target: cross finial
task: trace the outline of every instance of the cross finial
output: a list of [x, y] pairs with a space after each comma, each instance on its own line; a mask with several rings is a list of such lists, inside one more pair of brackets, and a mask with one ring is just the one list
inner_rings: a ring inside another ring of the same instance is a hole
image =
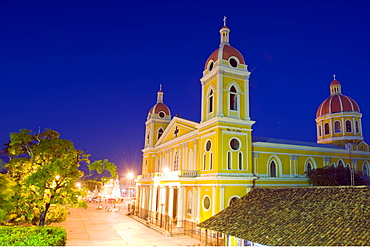
[[335, 81], [336, 79], [336, 74], [333, 74], [333, 77]]
[[162, 91], [162, 84], [160, 84], [160, 91]]
[[226, 21], [227, 17], [225, 15], [223, 19], [224, 25], [225, 27], [226, 25]]

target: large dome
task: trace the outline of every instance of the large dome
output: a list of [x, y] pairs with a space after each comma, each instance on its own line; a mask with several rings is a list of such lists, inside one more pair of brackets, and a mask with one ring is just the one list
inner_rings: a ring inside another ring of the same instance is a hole
[[331, 91], [331, 95], [327, 99], [322, 102], [318, 109], [316, 116], [317, 118], [327, 114], [337, 113], [344, 112], [360, 112], [360, 110], [358, 104], [351, 98], [342, 94], [341, 93], [341, 86], [339, 81], [335, 80], [333, 80], [330, 85]]

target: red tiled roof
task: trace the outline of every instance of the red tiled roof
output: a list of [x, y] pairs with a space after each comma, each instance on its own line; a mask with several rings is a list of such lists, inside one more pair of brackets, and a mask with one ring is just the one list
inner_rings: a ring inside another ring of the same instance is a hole
[[280, 188], [256, 188], [227, 208], [198, 225], [200, 227], [219, 232], [264, 245], [285, 246], [370, 246], [370, 187], [338, 186], [340, 187], [302, 187]]

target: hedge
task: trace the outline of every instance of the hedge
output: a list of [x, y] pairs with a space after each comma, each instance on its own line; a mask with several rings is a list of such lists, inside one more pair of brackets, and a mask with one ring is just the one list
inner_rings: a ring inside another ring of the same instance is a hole
[[66, 244], [67, 235], [65, 229], [60, 227], [52, 226], [33, 226], [29, 227], [21, 226], [2, 226], [0, 229], [0, 245], [5, 246], [65, 246]]

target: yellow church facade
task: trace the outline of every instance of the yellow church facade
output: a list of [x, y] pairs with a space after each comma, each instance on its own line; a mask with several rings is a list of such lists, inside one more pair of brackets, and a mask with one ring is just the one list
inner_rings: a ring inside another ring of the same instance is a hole
[[254, 187], [284, 187], [308, 185], [306, 174], [308, 170], [326, 166], [346, 166], [361, 174], [365, 178], [369, 177], [370, 165], [370, 151], [362, 136], [361, 114], [357, 102], [341, 93], [341, 85], [336, 79], [330, 84], [331, 94], [319, 107], [316, 117], [318, 143], [314, 143], [254, 137], [252, 133], [254, 121], [250, 119], [249, 80], [250, 73], [241, 53], [229, 44], [229, 29], [225, 24], [220, 31], [220, 45], [209, 57], [205, 64], [201, 80], [202, 92], [200, 123], [172, 116], [170, 110], [164, 103], [164, 93], [161, 88], [157, 94], [157, 102], [149, 111], [145, 125], [145, 143], [143, 153], [142, 175], [136, 179], [137, 189], [135, 207], [146, 211], [148, 219], [157, 214], [167, 215], [181, 227], [184, 220], [199, 223], [216, 214], [247, 193]]

